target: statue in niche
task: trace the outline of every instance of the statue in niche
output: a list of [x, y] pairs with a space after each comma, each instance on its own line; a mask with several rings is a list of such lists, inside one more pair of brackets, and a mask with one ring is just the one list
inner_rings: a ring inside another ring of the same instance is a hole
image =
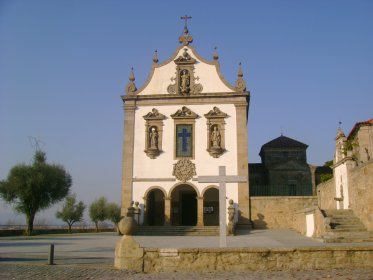
[[158, 150], [158, 133], [156, 127], [151, 127], [149, 135], [149, 139], [150, 143], [149, 148], [152, 149]]
[[210, 136], [211, 143], [211, 147], [213, 148], [220, 149], [221, 147], [221, 135], [217, 125], [216, 125], [214, 126], [213, 127], [213, 131], [211, 133], [211, 138]]
[[180, 87], [181, 93], [187, 93], [189, 92], [190, 80], [190, 76], [188, 71], [184, 69], [185, 70], [182, 70], [180, 74], [181, 82]]

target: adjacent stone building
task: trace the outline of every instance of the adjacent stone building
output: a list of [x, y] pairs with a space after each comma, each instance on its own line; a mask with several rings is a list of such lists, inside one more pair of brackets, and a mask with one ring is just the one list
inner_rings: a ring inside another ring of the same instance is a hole
[[[350, 242], [373, 241], [373, 161], [372, 157], [373, 145], [373, 119], [356, 123], [347, 137], [345, 135], [341, 128], [338, 128], [335, 140], [335, 153], [333, 163], [333, 178], [317, 186], [318, 205], [312, 209], [305, 210], [307, 230], [307, 235], [311, 236], [320, 237], [328, 242]], [[297, 229], [301, 231], [301, 227]]]
[[308, 146], [303, 143], [282, 135], [270, 141], [262, 146], [259, 154], [262, 162], [249, 164], [250, 192], [251, 196], [306, 196], [315, 194], [315, 185], [320, 181], [320, 174], [331, 173], [331, 169], [327, 167], [320, 167], [310, 166], [307, 162], [307, 158], [306, 151]]

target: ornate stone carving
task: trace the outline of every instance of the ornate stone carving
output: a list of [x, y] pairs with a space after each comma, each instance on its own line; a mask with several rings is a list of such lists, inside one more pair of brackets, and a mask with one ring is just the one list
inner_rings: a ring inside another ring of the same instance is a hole
[[131, 94], [131, 95], [135, 94], [135, 93], [137, 89], [135, 83], [134, 84], [135, 79], [133, 71], [133, 69], [132, 67], [130, 73], [129, 77], [129, 81], [125, 88], [125, 90], [127, 94]]
[[211, 133], [210, 139], [212, 143], [211, 144], [213, 149], [221, 149], [221, 135], [219, 129], [217, 125], [214, 125], [213, 127], [213, 131]]
[[173, 119], [182, 118], [182, 119], [191, 118], [193, 119], [198, 118], [198, 115], [185, 106], [182, 107], [182, 108], [178, 110], [173, 114], [171, 116]]
[[207, 150], [213, 158], [217, 158], [224, 153], [225, 149], [225, 129], [224, 127], [225, 123], [224, 119], [229, 116], [217, 107], [212, 107], [214, 108], [204, 115], [207, 119], [208, 132], [207, 139], [208, 139], [207, 146]]
[[234, 219], [235, 215], [235, 208], [233, 204], [233, 200], [231, 199], [229, 200], [228, 215], [228, 220], [227, 235], [234, 235], [235, 233], [235, 223]]
[[183, 33], [179, 38], [179, 42], [186, 46], [193, 41], [193, 38], [190, 34], [189, 36], [189, 31], [187, 25], [187, 20], [193, 18], [190, 16], [185, 15], [180, 18], [183, 19], [185, 22]]
[[146, 120], [161, 120], [165, 119], [165, 116], [163, 114], [159, 113], [157, 109], [153, 108], [151, 112], [148, 113], [144, 116], [142, 117]]
[[188, 159], [180, 159], [175, 165], [174, 163], [173, 171], [173, 175], [179, 180], [183, 182], [185, 182], [193, 178], [196, 174], [195, 164]]
[[243, 75], [241, 63], [239, 63], [239, 69], [237, 75], [237, 79], [235, 85], [235, 89], [240, 92], [244, 92], [246, 89], [246, 84], [243, 78]]
[[213, 109], [211, 110], [206, 114], [205, 115], [206, 118], [218, 118], [218, 117], [222, 118], [226, 118], [227, 116], [227, 114], [222, 112], [218, 107], [213, 107]]
[[167, 89], [168, 93], [172, 94], [191, 95], [197, 94], [202, 92], [203, 86], [197, 83], [200, 77], [194, 77], [194, 65], [197, 61], [189, 55], [187, 47], [186, 49], [185, 47], [183, 55], [174, 60], [175, 64], [177, 64], [176, 71], [176, 77], [172, 77], [171, 80], [175, 84], [170, 84]]
[[144, 152], [152, 159], [154, 159], [161, 153], [162, 149], [162, 143], [163, 125], [163, 121], [166, 117], [163, 114], [159, 113], [157, 109], [153, 108], [151, 112], [142, 117], [146, 120], [145, 127], [145, 148]]

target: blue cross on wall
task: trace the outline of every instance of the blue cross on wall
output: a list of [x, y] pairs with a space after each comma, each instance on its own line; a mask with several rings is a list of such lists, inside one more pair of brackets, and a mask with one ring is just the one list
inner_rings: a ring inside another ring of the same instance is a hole
[[188, 132], [186, 128], [182, 128], [182, 132], [179, 132], [177, 135], [177, 136], [182, 138], [182, 150], [183, 152], [187, 152], [187, 140], [191, 135], [192, 134]]

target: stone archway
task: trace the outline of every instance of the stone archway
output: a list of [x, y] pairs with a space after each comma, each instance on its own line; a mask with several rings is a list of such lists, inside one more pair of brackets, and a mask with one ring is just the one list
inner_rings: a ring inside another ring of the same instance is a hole
[[194, 226], [197, 224], [197, 199], [198, 195], [196, 191], [192, 186], [186, 184], [182, 184], [177, 186], [172, 190], [171, 195], [171, 225]]
[[206, 190], [203, 195], [203, 217], [204, 225], [207, 226], [218, 226], [219, 224], [219, 191], [217, 188], [213, 187]]
[[165, 197], [163, 191], [157, 188], [154, 188], [147, 193], [146, 200], [146, 217], [147, 225], [152, 226], [160, 226], [164, 225], [165, 221]]

